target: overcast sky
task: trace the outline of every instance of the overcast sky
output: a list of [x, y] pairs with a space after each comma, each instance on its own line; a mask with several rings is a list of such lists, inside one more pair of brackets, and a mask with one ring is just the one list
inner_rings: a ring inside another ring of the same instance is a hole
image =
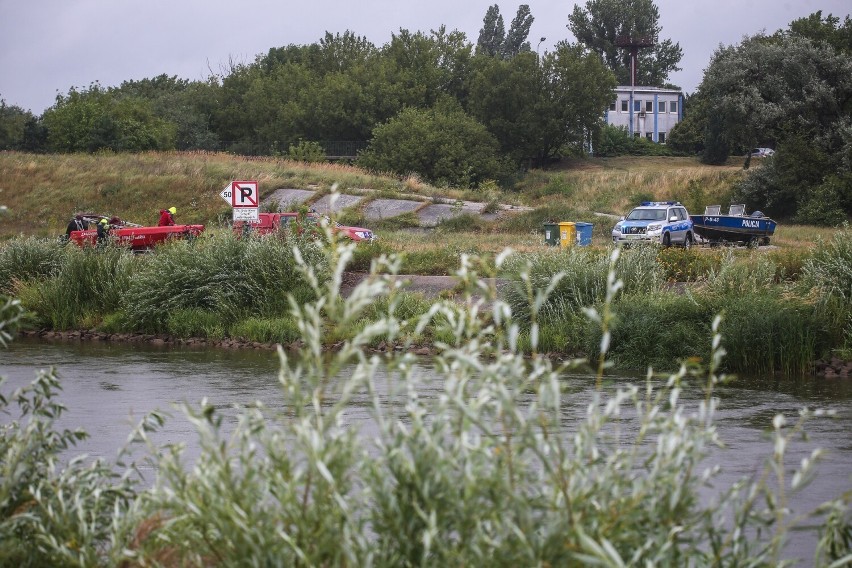
[[[9, 105], [17, 105], [38, 115], [54, 104], [57, 93], [66, 94], [71, 87], [84, 88], [96, 80], [105, 87], [164, 74], [190, 80], [201, 80], [233, 63], [249, 63], [272, 48], [293, 44], [309, 44], [318, 41], [326, 31], [337, 34], [349, 30], [381, 47], [400, 29], [427, 32], [442, 25], [465, 32], [469, 41], [475, 44], [485, 13], [494, 0], [298, 0], [0, 0], [0, 97]], [[683, 50], [682, 69], [669, 78], [689, 93], [695, 90], [715, 48], [737, 43], [746, 35], [785, 28], [793, 20], [820, 10], [843, 18], [850, 13], [850, 0], [655, 0], [661, 14], [662, 36], [680, 44]], [[566, 26], [575, 1], [525, 0], [515, 3], [497, 2], [507, 28], [521, 3], [528, 3], [535, 19], [528, 38], [534, 50], [542, 37], [540, 52], [551, 50], [557, 41], [573, 38]]]

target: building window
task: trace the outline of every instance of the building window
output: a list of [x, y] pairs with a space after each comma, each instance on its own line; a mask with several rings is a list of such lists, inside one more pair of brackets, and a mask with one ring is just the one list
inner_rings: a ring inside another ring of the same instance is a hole
[[641, 111], [642, 106], [641, 105], [641, 101], [639, 100], [635, 100], [634, 103], [634, 111], [637, 112]]
[[634, 138], [640, 138], [640, 133], [638, 132], [634, 132]]
[[629, 108], [629, 100], [625, 99], [621, 101], [621, 111], [624, 112], [628, 112]]
[[672, 113], [677, 113], [678, 111], [678, 102], [676, 101], [670, 101], [669, 106], [669, 112]]
[[616, 111], [616, 107], [617, 101], [612, 101], [610, 104], [609, 110], [612, 111]]
[[666, 142], [666, 133], [664, 132], [659, 132], [658, 135], [658, 142], [661, 144], [665, 144]]
[[653, 100], [649, 100], [645, 102], [645, 108], [646, 112], [651, 113], [653, 113]]
[[653, 141], [653, 133], [651, 132], [647, 132], [646, 135], [646, 139], [650, 141]]
[[666, 111], [666, 105], [665, 101], [659, 101], [658, 104], [658, 112], [661, 113], [665, 113]]

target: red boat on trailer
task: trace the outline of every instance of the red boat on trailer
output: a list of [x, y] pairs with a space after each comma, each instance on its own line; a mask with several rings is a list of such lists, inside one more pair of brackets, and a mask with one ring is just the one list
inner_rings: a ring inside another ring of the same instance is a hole
[[191, 239], [199, 236], [205, 229], [204, 225], [143, 226], [127, 222], [115, 217], [103, 216], [92, 214], [82, 214], [83, 218], [93, 228], [70, 232], [70, 240], [81, 247], [97, 245], [97, 232], [95, 226], [101, 219], [109, 219], [110, 230], [109, 235], [110, 242], [121, 246], [128, 246], [135, 252], [145, 252], [157, 245], [172, 239]]

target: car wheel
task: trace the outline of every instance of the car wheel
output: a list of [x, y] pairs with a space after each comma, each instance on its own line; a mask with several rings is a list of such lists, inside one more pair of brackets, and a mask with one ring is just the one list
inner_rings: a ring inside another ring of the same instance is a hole
[[692, 242], [693, 238], [691, 233], [687, 233], [685, 237], [685, 239], [683, 245], [685, 249], [690, 249], [692, 245]]
[[663, 246], [666, 247], [670, 247], [671, 245], [671, 238], [670, 233], [665, 233], [663, 237]]

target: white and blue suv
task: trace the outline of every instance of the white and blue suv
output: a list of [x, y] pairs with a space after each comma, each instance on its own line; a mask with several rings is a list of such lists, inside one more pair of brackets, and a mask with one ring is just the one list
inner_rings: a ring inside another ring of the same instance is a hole
[[618, 244], [641, 242], [651, 242], [669, 246], [677, 244], [690, 248], [694, 241], [693, 223], [685, 207], [678, 202], [671, 201], [663, 202], [643, 202], [640, 206], [635, 208], [614, 226], [612, 233], [613, 243]]

